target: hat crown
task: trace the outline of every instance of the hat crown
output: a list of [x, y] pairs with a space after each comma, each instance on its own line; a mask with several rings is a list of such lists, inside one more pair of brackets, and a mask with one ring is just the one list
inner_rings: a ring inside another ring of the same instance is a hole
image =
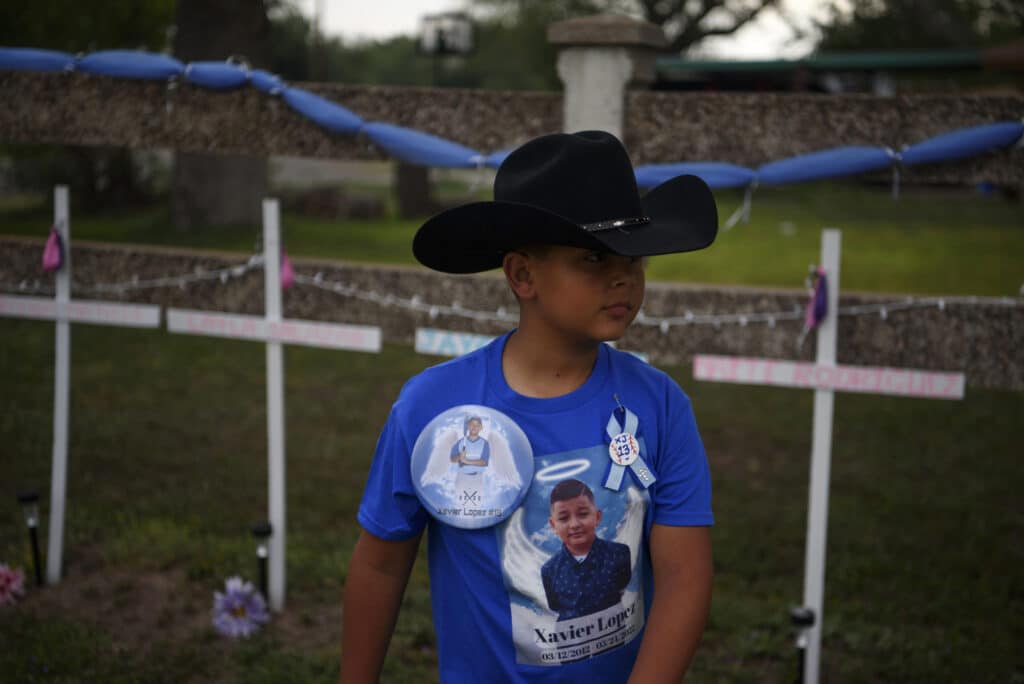
[[494, 182], [494, 197], [496, 201], [514, 202], [538, 207], [580, 224], [643, 216], [643, 211], [634, 171], [626, 151], [621, 142], [611, 134], [601, 131], [586, 131], [574, 134], [553, 134], [533, 140], [516, 149], [499, 168]]

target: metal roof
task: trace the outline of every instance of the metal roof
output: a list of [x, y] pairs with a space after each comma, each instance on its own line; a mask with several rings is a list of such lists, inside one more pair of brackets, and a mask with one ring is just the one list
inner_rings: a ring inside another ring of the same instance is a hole
[[943, 50], [939, 51], [907, 50], [899, 51], [842, 52], [815, 54], [800, 59], [754, 60], [696, 60], [677, 57], [658, 57], [657, 68], [661, 73], [674, 74], [685, 72], [773, 72], [803, 69], [830, 71], [843, 70], [877, 70], [962, 68], [976, 68], [982, 65], [980, 50]]

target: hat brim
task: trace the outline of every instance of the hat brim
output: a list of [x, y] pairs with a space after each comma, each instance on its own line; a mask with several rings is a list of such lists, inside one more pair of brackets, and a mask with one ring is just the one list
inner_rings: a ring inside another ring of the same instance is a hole
[[717, 210], [711, 190], [699, 177], [686, 175], [667, 180], [641, 198], [644, 213], [651, 220], [643, 225], [589, 232], [574, 221], [533, 205], [504, 201], [475, 202], [441, 212], [424, 223], [413, 239], [413, 254], [426, 267], [442, 272], [463, 274], [480, 272], [500, 267], [505, 253], [528, 244], [551, 244], [609, 251], [626, 256], [650, 256], [703, 249], [713, 242], [717, 233]]

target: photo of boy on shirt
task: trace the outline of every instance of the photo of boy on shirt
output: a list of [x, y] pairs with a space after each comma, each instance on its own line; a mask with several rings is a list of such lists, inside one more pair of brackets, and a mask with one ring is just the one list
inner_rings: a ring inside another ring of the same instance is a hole
[[464, 435], [452, 446], [449, 457], [451, 462], [457, 465], [456, 489], [461, 503], [482, 503], [481, 495], [482, 489], [482, 474], [490, 463], [490, 446], [488, 441], [480, 435], [483, 423], [479, 416], [473, 415], [467, 418], [464, 424]]
[[630, 551], [628, 545], [601, 539], [595, 534], [602, 517], [602, 511], [596, 508], [593, 491], [583, 481], [568, 478], [558, 483], [551, 492], [549, 524], [562, 542], [562, 547], [541, 568], [542, 580], [549, 608], [558, 614], [558, 621], [581, 617], [606, 609], [619, 603], [631, 577]]

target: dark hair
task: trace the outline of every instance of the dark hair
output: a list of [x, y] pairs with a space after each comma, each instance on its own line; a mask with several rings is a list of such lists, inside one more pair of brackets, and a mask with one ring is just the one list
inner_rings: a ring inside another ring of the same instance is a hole
[[585, 496], [592, 502], [594, 502], [594, 495], [591, 489], [583, 482], [577, 479], [569, 479], [559, 482], [553, 489], [550, 496], [550, 506], [556, 502], [568, 500], [581, 496]]

